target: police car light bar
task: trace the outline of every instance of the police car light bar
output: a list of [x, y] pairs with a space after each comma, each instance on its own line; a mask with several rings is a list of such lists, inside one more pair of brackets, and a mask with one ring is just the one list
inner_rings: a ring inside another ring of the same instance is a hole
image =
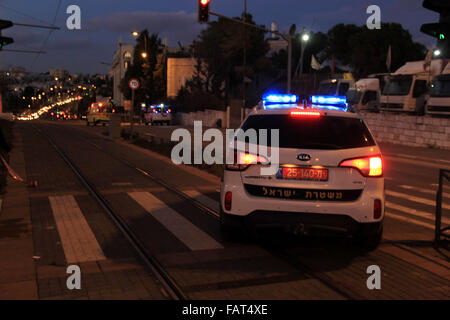
[[346, 106], [347, 104], [347, 100], [345, 96], [311, 96], [311, 102], [314, 104], [329, 105], [333, 105], [337, 106], [341, 105]]
[[295, 95], [285, 94], [267, 94], [263, 96], [263, 101], [264, 105], [277, 104], [293, 104], [297, 103], [299, 98]]

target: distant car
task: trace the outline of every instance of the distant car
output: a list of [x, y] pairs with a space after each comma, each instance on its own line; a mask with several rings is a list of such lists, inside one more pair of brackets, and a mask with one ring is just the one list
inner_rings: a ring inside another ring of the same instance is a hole
[[110, 105], [106, 103], [100, 103], [94, 103], [89, 107], [88, 112], [86, 118], [86, 122], [87, 126], [91, 125], [91, 124], [95, 126], [98, 124], [102, 124], [104, 126], [108, 123], [109, 123], [111, 115], [112, 109]]
[[299, 106], [292, 105], [285, 107], [252, 111], [241, 125], [241, 130], [279, 129], [279, 161], [275, 175], [262, 175], [260, 169], [269, 164], [269, 160], [261, 154], [253, 154], [248, 151], [249, 143], [245, 141], [245, 150], [238, 150], [236, 146], [228, 152], [234, 152], [234, 163], [225, 166], [221, 187], [220, 203], [221, 207], [220, 218], [221, 228], [227, 235], [238, 228], [251, 229], [278, 227], [304, 234], [315, 232], [333, 234], [341, 232], [355, 237], [365, 247], [372, 249], [377, 248], [382, 236], [385, 201], [382, 157], [379, 147], [362, 119], [355, 113], [313, 107], [303, 108]]
[[154, 125], [159, 124], [163, 124], [170, 125], [172, 120], [172, 110], [167, 106], [163, 105], [159, 105], [157, 106], [153, 106], [149, 107], [147, 111], [144, 115], [145, 124], [147, 125], [149, 124]]

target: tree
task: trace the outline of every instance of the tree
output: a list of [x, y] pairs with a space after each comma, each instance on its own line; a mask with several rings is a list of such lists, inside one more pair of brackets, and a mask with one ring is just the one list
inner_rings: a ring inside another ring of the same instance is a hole
[[[133, 62], [126, 71], [125, 75], [120, 84], [119, 88], [127, 99], [131, 99], [131, 90], [128, 84], [131, 78], [136, 78], [140, 80], [140, 87], [136, 92], [135, 101], [148, 101], [151, 103], [157, 103], [165, 97], [164, 69], [165, 67], [165, 58], [163, 54], [163, 47], [162, 42], [157, 34], [153, 34], [149, 37], [148, 30], [143, 30], [137, 39], [137, 41], [134, 52]], [[147, 53], [146, 57], [141, 56], [143, 52]]]
[[328, 38], [328, 44], [325, 50], [325, 58], [330, 59], [333, 55], [341, 65], [349, 67], [358, 77], [365, 76], [372, 73], [380, 73], [387, 72], [386, 63], [386, 59], [389, 46], [392, 45], [392, 65], [391, 69], [395, 70], [408, 61], [421, 60], [425, 58], [426, 48], [421, 44], [413, 41], [410, 32], [404, 29], [401, 24], [395, 23], [382, 23], [381, 29], [369, 30], [366, 26], [362, 26], [339, 24], [330, 29], [327, 34]]
[[386, 65], [386, 61], [389, 44], [392, 48], [392, 57], [391, 70], [393, 71], [397, 69], [408, 61], [422, 60], [425, 58], [426, 48], [421, 44], [413, 41], [410, 32], [397, 23], [383, 23], [380, 29], [370, 30], [365, 28], [360, 32], [350, 37], [351, 55], [351, 64], [352, 68], [357, 75], [362, 76], [374, 73], [379, 73], [388, 71]]
[[[208, 28], [203, 30], [194, 45], [194, 54], [204, 65], [203, 91], [204, 90], [226, 100], [235, 97], [242, 97], [244, 70], [246, 76], [253, 82], [258, 80], [258, 77], [265, 72], [270, 61], [266, 56], [269, 46], [266, 40], [264, 31], [259, 30], [255, 28], [246, 27], [245, 38], [243, 25], [220, 17], [219, 20], [209, 24]], [[244, 48], [244, 43], [246, 43], [246, 64], [245, 71], [243, 66]], [[246, 18], [247, 23], [255, 24], [251, 15], [247, 13]], [[243, 18], [234, 18], [241, 20]]]

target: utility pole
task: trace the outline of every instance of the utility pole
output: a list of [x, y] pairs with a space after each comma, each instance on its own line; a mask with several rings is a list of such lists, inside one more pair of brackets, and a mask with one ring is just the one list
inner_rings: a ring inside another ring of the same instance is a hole
[[[243, 55], [243, 102], [241, 110], [241, 122], [244, 120], [246, 103], [246, 60], [247, 42], [246, 35], [247, 37], [246, 30], [246, 26], [247, 25], [243, 24], [243, 33], [244, 37], [243, 42], [244, 42]], [[244, 0], [244, 9], [243, 20], [244, 24], [246, 22], [247, 6], [247, 2], [248, 1]]]

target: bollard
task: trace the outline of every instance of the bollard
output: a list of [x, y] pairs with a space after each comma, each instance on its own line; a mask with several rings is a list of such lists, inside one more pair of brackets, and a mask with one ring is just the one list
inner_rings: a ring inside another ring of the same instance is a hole
[[109, 125], [109, 138], [110, 140], [114, 140], [120, 138], [121, 130], [121, 115], [116, 113], [112, 113], [114, 114], [111, 114]]

